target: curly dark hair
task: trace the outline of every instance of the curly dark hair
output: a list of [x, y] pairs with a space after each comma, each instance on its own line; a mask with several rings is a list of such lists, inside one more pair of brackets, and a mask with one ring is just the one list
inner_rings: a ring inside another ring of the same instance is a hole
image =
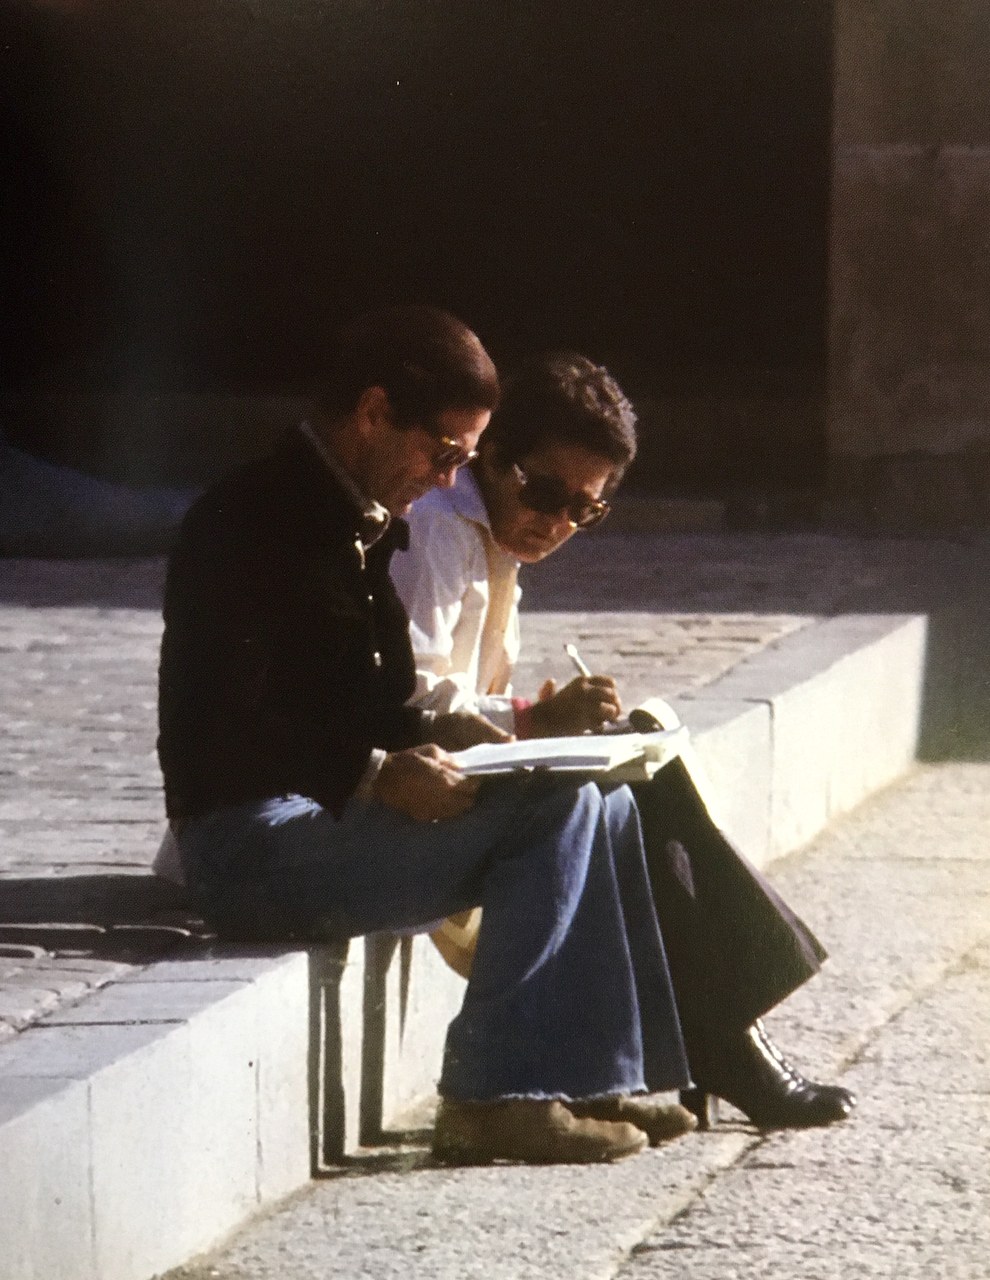
[[609, 460], [616, 467], [615, 484], [632, 461], [636, 452], [636, 413], [608, 369], [570, 351], [554, 351], [524, 364], [510, 381], [484, 438], [499, 466], [508, 466], [547, 444], [563, 442], [581, 446]]

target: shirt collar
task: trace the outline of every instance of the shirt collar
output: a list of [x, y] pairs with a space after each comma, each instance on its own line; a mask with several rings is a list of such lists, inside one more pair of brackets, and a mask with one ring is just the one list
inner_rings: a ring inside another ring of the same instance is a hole
[[360, 539], [364, 548], [368, 549], [384, 536], [391, 521], [390, 513], [383, 505], [365, 495], [316, 433], [307, 420], [301, 424], [300, 430], [316, 451], [338, 484], [353, 501], [361, 514]]
[[465, 465], [457, 473], [454, 486], [449, 490], [441, 491], [452, 510], [463, 518], [482, 527], [486, 532], [491, 546], [495, 552], [506, 564], [518, 567], [519, 563], [518, 559], [495, 542], [486, 505], [472, 467]]
[[476, 479], [470, 466], [463, 466], [458, 470], [454, 486], [448, 491], [450, 507], [460, 516], [482, 526], [491, 532], [489, 517], [485, 503]]

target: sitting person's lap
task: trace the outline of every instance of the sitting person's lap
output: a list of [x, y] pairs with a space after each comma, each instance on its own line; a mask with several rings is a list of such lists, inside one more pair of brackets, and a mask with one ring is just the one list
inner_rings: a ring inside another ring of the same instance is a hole
[[[239, 914], [263, 920], [267, 911], [301, 922], [319, 919], [325, 931], [344, 937], [386, 930], [406, 930], [480, 904], [484, 872], [500, 856], [518, 856], [539, 844], [540, 834], [555, 824], [575, 827], [605, 819], [612, 826], [625, 822], [632, 803], [626, 788], [603, 795], [596, 787], [534, 777], [488, 781], [471, 810], [458, 817], [422, 824], [380, 802], [352, 799], [339, 818], [304, 796], [288, 795], [217, 810], [182, 827], [179, 842], [186, 881], [207, 914], [233, 922]], [[564, 843], [561, 874], [580, 863], [587, 840], [574, 837], [569, 851]]]

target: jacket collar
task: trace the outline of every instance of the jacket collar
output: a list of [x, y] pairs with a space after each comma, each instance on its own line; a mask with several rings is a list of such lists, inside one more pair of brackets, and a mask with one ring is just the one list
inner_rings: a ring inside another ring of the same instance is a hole
[[367, 497], [316, 433], [309, 422], [305, 420], [300, 427], [300, 432], [322, 462], [339, 488], [348, 496], [360, 516], [357, 531], [366, 550], [382, 538], [388, 529], [392, 518], [387, 509], [380, 503]]
[[[320, 509], [319, 526], [359, 542], [362, 556], [365, 548], [363, 525], [364, 509], [355, 496], [355, 485], [344, 486], [335, 472], [330, 469], [298, 427], [286, 433], [275, 453], [291, 471], [290, 485], [294, 488], [296, 499]], [[409, 544], [409, 526], [403, 518], [392, 517], [383, 534], [378, 528], [373, 550], [376, 554], [381, 551], [387, 560], [393, 551], [407, 549]]]

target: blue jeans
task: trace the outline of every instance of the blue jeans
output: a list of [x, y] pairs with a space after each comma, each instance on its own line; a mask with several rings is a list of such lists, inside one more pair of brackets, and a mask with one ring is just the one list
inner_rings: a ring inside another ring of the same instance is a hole
[[484, 910], [478, 945], [462, 1008], [448, 1028], [440, 1093], [449, 1098], [485, 1100], [501, 1097], [572, 1098], [682, 1087], [689, 1076], [668, 969], [650, 889], [636, 807], [626, 787], [604, 792], [595, 786], [532, 779], [490, 781], [471, 810], [456, 819], [420, 823], [376, 802], [350, 804], [339, 820], [306, 797], [284, 796], [215, 812], [183, 827], [179, 840], [187, 881], [208, 914], [223, 913], [232, 901], [264, 911], [319, 915], [341, 937], [408, 928], [481, 904]]

